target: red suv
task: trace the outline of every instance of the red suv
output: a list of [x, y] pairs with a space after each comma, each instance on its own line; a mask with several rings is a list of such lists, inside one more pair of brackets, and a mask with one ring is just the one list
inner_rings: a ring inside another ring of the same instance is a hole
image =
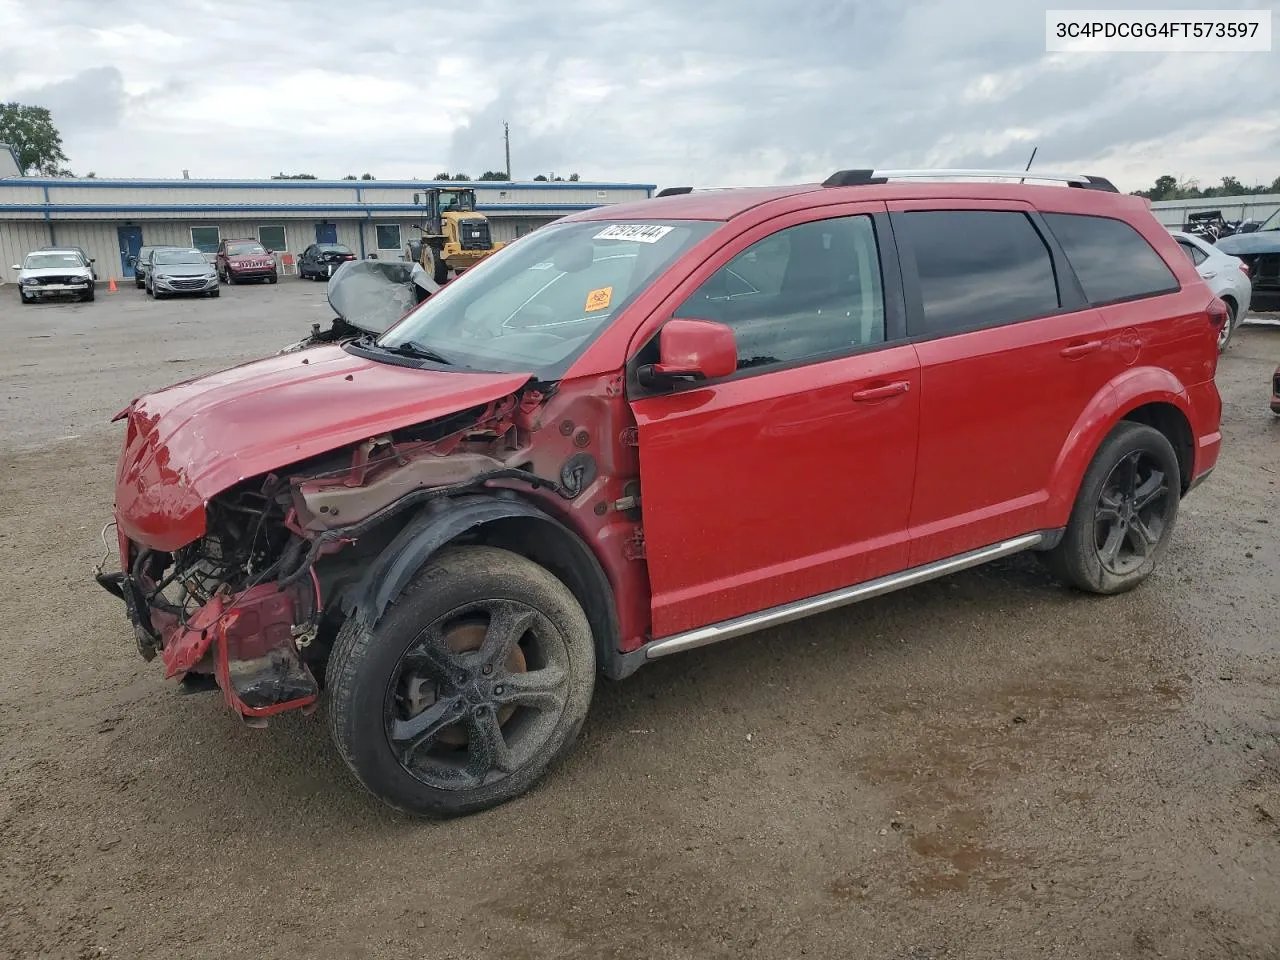
[[1091, 593], [1116, 594], [1142, 582], [1166, 553], [1181, 498], [1213, 469], [1220, 447], [1216, 333], [1228, 314], [1145, 204], [1098, 178], [1037, 176], [1042, 185], [991, 182], [1009, 174], [841, 171], [819, 185], [689, 192], [575, 214], [521, 239], [417, 306], [388, 330], [274, 356], [144, 396], [130, 403], [114, 511], [122, 571], [98, 579], [125, 602], [143, 657], [162, 656], [167, 676], [220, 687], [229, 706], [250, 721], [314, 704], [325, 689], [331, 735], [357, 779], [390, 805], [425, 815], [452, 815], [490, 807], [527, 790], [570, 745], [586, 715], [597, 673], [620, 679], [648, 661], [884, 593], [1021, 551], [1035, 551], [1064, 583]]
[[248, 280], [264, 280], [270, 283], [275, 283], [279, 280], [277, 266], [273, 255], [258, 241], [250, 239], [221, 240], [216, 255], [216, 268], [221, 280], [226, 283], [231, 284]]

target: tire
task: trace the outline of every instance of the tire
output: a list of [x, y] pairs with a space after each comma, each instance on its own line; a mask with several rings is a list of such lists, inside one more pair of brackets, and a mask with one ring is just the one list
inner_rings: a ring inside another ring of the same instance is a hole
[[1237, 322], [1237, 317], [1239, 308], [1235, 301], [1229, 297], [1223, 297], [1222, 299], [1226, 306], [1229, 314], [1223, 330], [1220, 334], [1218, 340], [1218, 350], [1220, 354], [1226, 351], [1232, 339]]
[[148, 295], [154, 298], [156, 296], [154, 286], [148, 284], [145, 291]]
[[28, 298], [26, 294], [21, 289], [19, 290], [20, 302], [23, 305], [30, 305], [34, 303], [34, 298]]
[[143, 281], [135, 277], [135, 289], [143, 289], [145, 285]]
[[278, 274], [273, 272], [268, 279], [268, 283], [272, 284], [276, 284], [278, 281]]
[[[335, 746], [357, 779], [371, 792], [392, 807], [421, 816], [447, 818], [494, 807], [528, 791], [573, 744], [588, 711], [595, 681], [595, 653], [591, 630], [582, 608], [564, 584], [546, 569], [510, 551], [483, 546], [448, 548], [427, 560], [373, 629], [351, 617], [338, 635], [325, 673], [331, 696], [329, 722]], [[499, 610], [497, 622], [509, 624], [516, 642], [486, 680], [482, 645], [490, 644], [487, 609]], [[506, 753], [506, 763], [493, 763], [494, 752], [471, 747], [472, 740], [485, 733]], [[527, 688], [518, 698], [515, 677], [544, 677], [541, 695]], [[393, 745], [393, 732], [403, 732], [401, 753]], [[430, 717], [429, 733], [411, 726]], [[409, 701], [414, 697], [431, 700], [422, 707]], [[405, 662], [417, 650], [416, 667]], [[523, 703], [531, 696], [539, 705]]]
[[[1175, 525], [1181, 492], [1181, 474], [1177, 457], [1168, 439], [1155, 428], [1124, 420], [1106, 437], [1085, 474], [1063, 539], [1055, 548], [1039, 555], [1057, 578], [1082, 591], [1107, 595], [1126, 592], [1144, 581], [1164, 557]], [[1132, 482], [1127, 468], [1133, 463]]]
[[83, 302], [93, 302], [95, 298], [95, 288], [91, 285], [88, 291], [81, 298]]
[[228, 285], [233, 285], [237, 282], [229, 268], [226, 273], [225, 283]]
[[215, 289], [209, 292], [209, 296], [212, 298], [216, 298], [220, 297], [220, 289]]

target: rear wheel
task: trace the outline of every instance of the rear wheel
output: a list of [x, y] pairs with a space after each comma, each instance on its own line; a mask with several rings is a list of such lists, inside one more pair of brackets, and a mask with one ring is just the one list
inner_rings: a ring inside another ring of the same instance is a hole
[[595, 659], [591, 630], [581, 606], [560, 580], [530, 560], [504, 550], [473, 546], [448, 549], [428, 560], [372, 631], [350, 619], [337, 638], [325, 675], [331, 690], [330, 727], [336, 746], [355, 776], [373, 793], [391, 806], [422, 815], [446, 818], [496, 806], [528, 790], [573, 743], [585, 717], [594, 687]]
[[1218, 349], [1220, 353], [1225, 352], [1232, 338], [1236, 324], [1239, 308], [1235, 301], [1229, 297], [1222, 297], [1228, 311], [1228, 316], [1218, 336]]
[[1175, 523], [1181, 494], [1180, 467], [1171, 443], [1161, 432], [1143, 424], [1125, 421], [1116, 427], [1103, 443], [1085, 475], [1063, 539], [1056, 548], [1040, 555], [1054, 575], [1078, 589], [1101, 594], [1117, 594], [1133, 588], [1147, 578], [1166, 552]]

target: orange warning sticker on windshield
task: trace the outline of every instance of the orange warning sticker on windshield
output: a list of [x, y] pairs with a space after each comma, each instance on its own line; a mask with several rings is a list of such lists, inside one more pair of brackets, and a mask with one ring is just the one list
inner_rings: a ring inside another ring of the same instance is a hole
[[601, 310], [608, 308], [611, 302], [612, 292], [612, 286], [593, 290], [588, 293], [584, 309], [587, 312], [591, 312]]

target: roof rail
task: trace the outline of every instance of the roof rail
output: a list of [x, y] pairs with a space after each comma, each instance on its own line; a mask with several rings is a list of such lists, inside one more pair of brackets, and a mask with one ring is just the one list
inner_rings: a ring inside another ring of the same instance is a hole
[[1076, 174], [1049, 173], [1041, 171], [1032, 172], [1025, 170], [942, 169], [872, 170], [866, 169], [836, 171], [822, 185], [829, 187], [882, 183], [892, 180], [940, 180], [949, 179], [970, 180], [1007, 179], [1057, 182], [1073, 187], [1119, 193], [1118, 189], [1106, 178]]

